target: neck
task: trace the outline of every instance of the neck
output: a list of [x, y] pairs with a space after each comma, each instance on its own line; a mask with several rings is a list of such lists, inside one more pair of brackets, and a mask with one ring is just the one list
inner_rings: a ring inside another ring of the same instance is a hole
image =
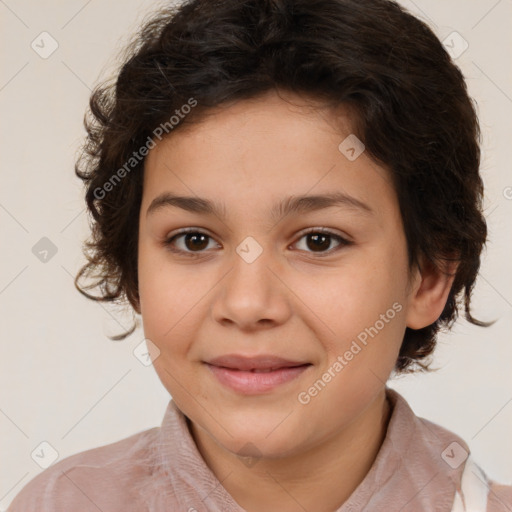
[[239, 505], [248, 512], [254, 512], [262, 510], [278, 510], [282, 512], [291, 512], [307, 510], [330, 512], [337, 509], [347, 500], [364, 478], [370, 469], [384, 440], [391, 412], [391, 408], [383, 390], [362, 414], [346, 427], [310, 450], [280, 459], [259, 459], [253, 464], [242, 464], [239, 457], [220, 446], [207, 434], [191, 422], [190, 430], [200, 453], [208, 466], [227, 491]]

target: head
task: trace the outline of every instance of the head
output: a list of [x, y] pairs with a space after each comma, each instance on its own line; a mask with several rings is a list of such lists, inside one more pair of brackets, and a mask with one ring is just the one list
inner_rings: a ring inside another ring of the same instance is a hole
[[[486, 238], [486, 224], [481, 212], [483, 188], [479, 170], [479, 131], [477, 117], [462, 76], [430, 28], [389, 0], [221, 0], [194, 0], [150, 18], [134, 40], [115, 82], [97, 87], [91, 98], [91, 115], [86, 121], [88, 138], [76, 171], [86, 184], [86, 201], [92, 216], [92, 236], [87, 245], [88, 262], [77, 276], [77, 287], [92, 300], [127, 301], [142, 318], [145, 335], [161, 352], [153, 364], [161, 380], [185, 414], [234, 450], [249, 439], [270, 454], [305, 447], [355, 418], [381, 389], [391, 373], [426, 370], [440, 330], [452, 326], [461, 307], [470, 323], [487, 326], [470, 315], [470, 300]], [[220, 384], [207, 363], [227, 354], [277, 356], [305, 365], [298, 376], [272, 391], [240, 394]], [[283, 402], [295, 411], [274, 436], [265, 436], [283, 418]], [[344, 199], [335, 203], [320, 197], [293, 202], [300, 196], [330, 196]], [[305, 427], [304, 414], [324, 419]], [[87, 287], [78, 285], [81, 277], [95, 278]], [[100, 289], [99, 297], [85, 290]], [[216, 419], [204, 411], [217, 411]]]

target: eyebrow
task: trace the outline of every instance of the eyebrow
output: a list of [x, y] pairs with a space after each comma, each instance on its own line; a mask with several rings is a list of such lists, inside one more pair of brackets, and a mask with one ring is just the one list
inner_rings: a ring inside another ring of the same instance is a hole
[[[273, 206], [270, 212], [271, 219], [275, 221], [281, 219], [290, 214], [301, 214], [319, 210], [336, 206], [343, 206], [357, 211], [366, 215], [370, 215], [374, 214], [373, 209], [365, 203], [354, 197], [342, 192], [335, 192], [321, 195], [312, 195], [290, 196]], [[165, 192], [153, 199], [146, 212], [146, 216], [164, 207], [177, 207], [195, 214], [215, 215], [224, 221], [226, 218], [226, 211], [224, 205], [204, 198], [189, 196], [181, 196], [175, 195], [169, 192]]]

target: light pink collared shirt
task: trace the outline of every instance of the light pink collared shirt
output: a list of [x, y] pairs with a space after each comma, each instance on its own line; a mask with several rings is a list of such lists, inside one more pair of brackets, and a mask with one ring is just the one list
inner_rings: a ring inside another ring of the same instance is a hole
[[[143, 431], [117, 442], [72, 455], [48, 468], [31, 480], [14, 499], [7, 512], [245, 512], [229, 494], [210, 470], [201, 456], [189, 431], [185, 417], [170, 399], [161, 426]], [[460, 458], [461, 449], [469, 452], [468, 446], [461, 438], [440, 426], [415, 415], [404, 398], [394, 390], [385, 388], [392, 410], [384, 441], [370, 470], [345, 503], [334, 512], [451, 512], [456, 491], [460, 491], [461, 477], [465, 463], [457, 464], [455, 457]], [[487, 509], [480, 512], [512, 512], [512, 486], [498, 485], [481, 473], [484, 486], [488, 488]]]

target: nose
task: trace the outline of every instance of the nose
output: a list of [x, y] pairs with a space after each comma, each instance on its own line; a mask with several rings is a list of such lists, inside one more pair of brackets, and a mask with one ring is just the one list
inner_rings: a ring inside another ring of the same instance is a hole
[[290, 292], [280, 277], [278, 264], [272, 257], [272, 250], [258, 250], [259, 254], [255, 253], [256, 247], [249, 241], [246, 245], [240, 244], [233, 259], [232, 266], [220, 284], [212, 306], [212, 312], [214, 320], [226, 326], [234, 325], [245, 331], [249, 331], [277, 326], [283, 324], [291, 316]]

